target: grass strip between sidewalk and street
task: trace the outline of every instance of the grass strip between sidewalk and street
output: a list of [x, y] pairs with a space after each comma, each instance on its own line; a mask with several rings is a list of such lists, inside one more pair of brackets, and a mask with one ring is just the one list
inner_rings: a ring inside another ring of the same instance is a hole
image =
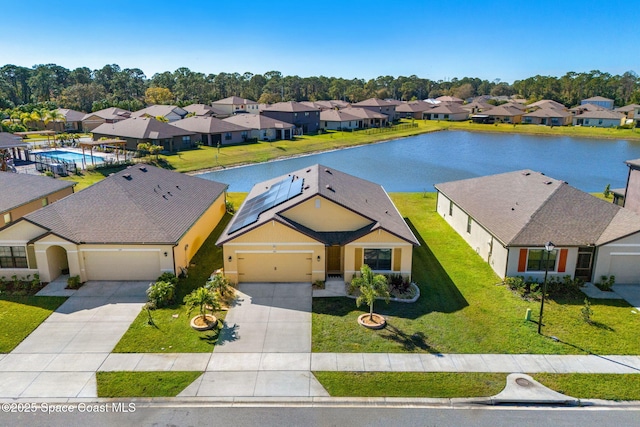
[[[448, 373], [436, 372], [430, 373], [398, 372], [314, 372], [315, 376], [332, 397], [408, 397], [441, 398], [490, 397], [502, 391], [506, 383], [507, 373]], [[640, 400], [640, 374], [560, 374], [542, 373], [530, 375], [536, 380], [552, 390], [580, 399], [635, 400]]]
[[155, 397], [175, 397], [183, 390], [200, 376], [203, 372], [193, 371], [149, 372], [113, 371], [115, 372], [96, 372], [97, 386], [97, 395], [101, 398]]

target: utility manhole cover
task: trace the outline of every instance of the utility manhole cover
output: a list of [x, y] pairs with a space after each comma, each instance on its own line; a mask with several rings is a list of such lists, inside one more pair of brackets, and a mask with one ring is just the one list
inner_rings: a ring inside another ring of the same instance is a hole
[[531, 382], [524, 378], [518, 378], [514, 381], [519, 385], [525, 387], [527, 387], [531, 385]]

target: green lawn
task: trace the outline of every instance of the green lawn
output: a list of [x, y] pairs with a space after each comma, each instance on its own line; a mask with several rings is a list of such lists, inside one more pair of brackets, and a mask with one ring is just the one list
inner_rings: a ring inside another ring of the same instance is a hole
[[[202, 332], [194, 331], [189, 324], [190, 318], [198, 314], [194, 311], [189, 316], [182, 302], [184, 297], [194, 289], [204, 285], [211, 273], [223, 265], [221, 248], [215, 246], [216, 240], [230, 219], [231, 215], [225, 215], [220, 223], [207, 239], [192, 260], [193, 266], [189, 267], [188, 278], [179, 279], [176, 295], [176, 304], [169, 307], [151, 311], [154, 325], [149, 325], [147, 312], [143, 309], [121, 339], [113, 351], [120, 353], [152, 353], [211, 352], [218, 339], [219, 329]], [[226, 312], [224, 310], [215, 313], [219, 320], [220, 328]]]
[[98, 397], [105, 398], [152, 397], [175, 397], [202, 374], [201, 372], [189, 372], [180, 371], [166, 372], [139, 372], [118, 371], [114, 372], [96, 372]]
[[[427, 373], [405, 372], [313, 372], [316, 377], [332, 397], [413, 397], [436, 398], [489, 397], [500, 392], [505, 386], [507, 373]], [[640, 400], [640, 375], [634, 374], [548, 374], [531, 374], [534, 379], [553, 390], [580, 399], [635, 400]]]
[[0, 325], [2, 325], [0, 332], [0, 353], [7, 353], [11, 351], [32, 332], [54, 311], [66, 300], [66, 297], [6, 296], [0, 296]]
[[92, 170], [82, 171], [79, 175], [73, 174], [59, 179], [75, 182], [78, 184], [74, 188], [74, 192], [77, 192], [94, 184], [100, 181], [110, 174], [115, 173], [125, 168], [127, 166], [116, 166], [112, 167], [108, 167], [102, 168], [96, 170]]
[[375, 332], [357, 325], [357, 316], [366, 311], [366, 307], [357, 308], [353, 300], [345, 298], [316, 298], [313, 302], [312, 344], [314, 352], [394, 352], [582, 354], [588, 351], [599, 354], [640, 354], [640, 320], [629, 305], [617, 300], [592, 300], [594, 325], [585, 324], [579, 316], [584, 297], [560, 301], [546, 300], [544, 334], [557, 337], [562, 341], [558, 342], [537, 334], [537, 323], [524, 320], [525, 310], [530, 307], [535, 314], [539, 312], [539, 302], [524, 301], [500, 284], [499, 279], [490, 268], [435, 212], [435, 193], [391, 194], [399, 210], [408, 220], [422, 245], [414, 250], [413, 265], [413, 278], [420, 286], [422, 297], [414, 304], [376, 302], [375, 311], [388, 317], [388, 328]]

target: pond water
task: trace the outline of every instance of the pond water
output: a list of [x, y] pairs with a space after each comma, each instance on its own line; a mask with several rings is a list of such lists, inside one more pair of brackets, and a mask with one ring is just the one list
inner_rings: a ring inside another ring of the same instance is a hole
[[609, 184], [614, 188], [623, 188], [626, 183], [628, 168], [623, 161], [640, 158], [640, 142], [621, 140], [603, 140], [583, 138], [496, 134], [453, 131], [442, 131], [375, 144], [300, 157], [203, 173], [198, 176], [229, 184], [229, 192], [247, 192], [256, 183], [319, 163], [380, 184], [389, 192], [413, 192], [434, 191], [433, 185], [438, 183], [523, 169], [539, 171], [553, 178], [562, 180], [586, 192], [600, 192]]

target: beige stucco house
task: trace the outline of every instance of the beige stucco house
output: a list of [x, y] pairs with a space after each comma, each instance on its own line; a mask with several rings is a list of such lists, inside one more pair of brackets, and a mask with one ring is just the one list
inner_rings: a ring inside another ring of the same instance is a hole
[[83, 282], [89, 280], [153, 280], [164, 272], [181, 273], [225, 213], [226, 185], [146, 165], [136, 165], [112, 175], [86, 189], [24, 216], [19, 220], [0, 229], [0, 253], [5, 254], [0, 271], [0, 276], [13, 276], [24, 277], [38, 273], [43, 282], [50, 282], [62, 274], [78, 275]]
[[451, 226], [492, 268], [500, 276], [524, 276], [542, 281], [545, 272], [546, 256], [544, 245], [551, 240], [556, 247], [549, 255], [549, 274], [559, 276], [567, 275], [589, 281], [597, 281], [603, 276], [615, 275], [616, 283], [625, 284], [640, 283], [640, 216], [633, 211], [594, 197], [558, 180], [531, 169], [437, 184], [437, 211]]
[[334, 276], [343, 277], [346, 282], [366, 263], [377, 273], [411, 275], [413, 246], [417, 246], [418, 242], [383, 188], [376, 184], [321, 165], [315, 165], [255, 185], [217, 242], [223, 249], [225, 275], [233, 282], [312, 282]]

